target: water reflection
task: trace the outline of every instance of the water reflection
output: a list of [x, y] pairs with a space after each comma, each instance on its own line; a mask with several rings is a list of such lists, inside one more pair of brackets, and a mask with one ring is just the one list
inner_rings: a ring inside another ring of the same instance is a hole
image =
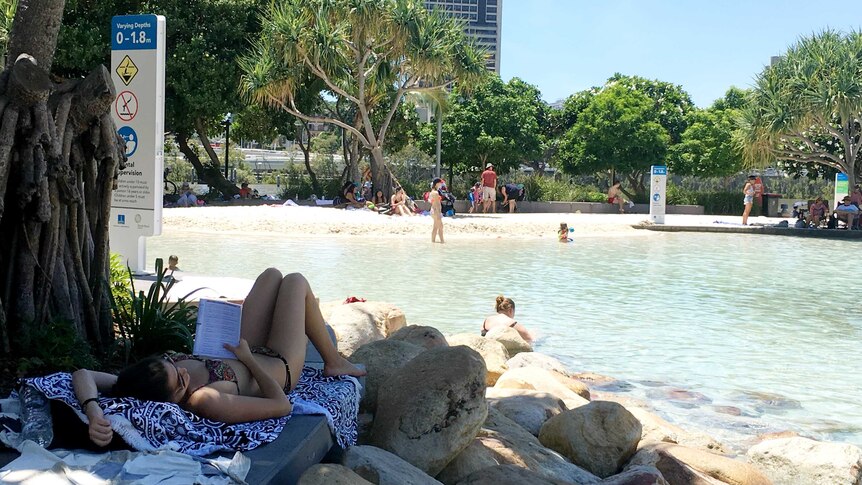
[[[708, 400], [687, 407], [668, 397], [659, 403], [660, 411], [675, 420], [742, 433], [791, 428], [817, 437], [862, 443], [862, 389], [856, 385], [861, 368], [855, 347], [862, 336], [862, 304], [857, 293], [840, 291], [847, 254], [858, 252], [861, 243], [762, 236], [670, 233], [631, 238], [586, 237], [568, 245], [549, 240], [450, 240], [444, 247], [413, 238], [341, 239], [300, 237], [181, 234], [149, 239], [148, 257], [180, 255], [180, 267], [189, 272], [253, 278], [267, 266], [306, 273], [321, 300], [342, 300], [348, 296], [389, 301], [404, 309], [410, 323], [432, 325], [446, 332], [478, 332], [483, 318], [493, 312], [494, 297], [503, 293], [517, 303], [517, 319], [539, 334], [538, 350], [560, 358], [575, 371], [590, 370], [631, 382], [633, 395], [649, 397], [647, 381], [658, 382], [665, 393], [678, 388], [702, 393]], [[776, 397], [765, 400], [799, 405], [771, 407], [755, 397], [759, 393]], [[729, 422], [749, 416], [758, 416], [758, 422]]]

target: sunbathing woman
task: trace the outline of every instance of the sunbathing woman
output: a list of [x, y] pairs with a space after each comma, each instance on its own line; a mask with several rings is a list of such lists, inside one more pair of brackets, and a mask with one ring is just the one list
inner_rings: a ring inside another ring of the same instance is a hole
[[115, 375], [82, 369], [73, 374], [74, 391], [89, 422], [89, 437], [98, 446], [110, 444], [113, 432], [96, 399], [100, 392], [118, 396], [174, 403], [202, 417], [227, 423], [237, 423], [279, 417], [290, 414], [292, 406], [286, 395], [298, 382], [305, 359], [307, 337], [316, 347], [324, 360], [324, 376], [346, 375], [359, 376], [366, 373], [339, 355], [328, 334], [317, 302], [308, 282], [301, 274], [295, 273], [284, 276], [276, 269], [270, 267], [258, 277], [243, 305], [240, 342], [236, 347], [225, 343], [225, 348], [236, 354], [236, 359], [216, 360], [180, 354], [146, 358]]
[[402, 187], [401, 186], [397, 186], [391, 198], [391, 202], [390, 206], [391, 210], [390, 214], [395, 215], [410, 216], [415, 215], [407, 208], [407, 198]]
[[528, 342], [532, 342], [535, 338], [526, 328], [514, 319], [515, 307], [514, 301], [501, 295], [496, 298], [496, 314], [491, 316], [487, 317], [483, 323], [481, 334], [483, 337], [493, 328], [506, 326], [511, 327], [518, 331], [521, 337]]

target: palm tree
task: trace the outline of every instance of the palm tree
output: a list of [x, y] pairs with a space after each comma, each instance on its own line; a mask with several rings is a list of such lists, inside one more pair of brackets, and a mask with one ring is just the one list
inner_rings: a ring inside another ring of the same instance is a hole
[[789, 49], [785, 56], [767, 68], [757, 77], [756, 84], [741, 115], [739, 135], [748, 163], [758, 165], [766, 165], [773, 160], [794, 164], [818, 164], [846, 173], [852, 187], [862, 173], [862, 76], [862, 32], [856, 31], [846, 34], [828, 30], [810, 37], [801, 39]]
[[[371, 155], [371, 165], [374, 188], [388, 195], [393, 185], [393, 176], [383, 157], [387, 131], [398, 108], [408, 92], [427, 92], [450, 86], [454, 83], [471, 84], [486, 75], [485, 54], [464, 33], [462, 24], [439, 11], [427, 11], [419, 0], [288, 0], [271, 4], [262, 15], [262, 37], [256, 41], [251, 54], [241, 61], [243, 72], [242, 91], [254, 102], [276, 106], [301, 119], [337, 125], [355, 138]], [[358, 117], [355, 125], [333, 117], [304, 112], [297, 106], [296, 97], [302, 78], [310, 73], [326, 85], [320, 95], [325, 98], [338, 98], [355, 107]], [[373, 117], [374, 111], [386, 115]]]

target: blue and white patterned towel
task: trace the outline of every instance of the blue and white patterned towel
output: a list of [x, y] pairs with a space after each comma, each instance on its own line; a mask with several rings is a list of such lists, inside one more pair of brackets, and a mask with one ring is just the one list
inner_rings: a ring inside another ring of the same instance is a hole
[[[175, 404], [137, 400], [133, 398], [100, 398], [99, 402], [114, 430], [133, 448], [143, 451], [169, 449], [201, 457], [219, 451], [247, 451], [277, 439], [289, 417], [234, 424], [228, 424], [201, 418]], [[355, 444], [357, 436], [356, 421], [358, 410], [360, 384], [352, 377], [325, 377], [320, 369], [304, 367], [299, 383], [289, 396], [294, 405], [293, 414], [325, 414], [339, 445], [345, 448]], [[43, 377], [28, 379], [28, 383], [38, 389], [50, 399], [60, 400], [71, 407], [83, 422], [88, 423], [86, 416], [80, 412], [69, 373], [58, 373]]]

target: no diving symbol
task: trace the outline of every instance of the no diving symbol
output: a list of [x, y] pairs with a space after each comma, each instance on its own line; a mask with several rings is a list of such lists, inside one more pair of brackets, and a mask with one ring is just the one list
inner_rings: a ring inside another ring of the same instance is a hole
[[123, 121], [128, 122], [134, 119], [138, 111], [138, 101], [134, 93], [130, 91], [122, 91], [117, 97], [115, 101], [115, 111], [119, 119]]

